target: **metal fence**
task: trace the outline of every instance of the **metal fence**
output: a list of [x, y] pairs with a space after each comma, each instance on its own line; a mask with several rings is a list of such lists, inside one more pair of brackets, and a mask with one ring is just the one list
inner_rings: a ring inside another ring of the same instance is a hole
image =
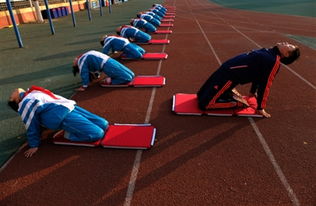
[[[11, 3], [12, 9], [16, 9], [27, 8], [31, 7], [32, 3], [32, 1], [28, 0], [26, 1], [11, 1]], [[49, 4], [62, 3], [68, 2], [68, 0], [48, 0]], [[0, 2], [0, 11], [4, 11], [8, 10], [7, 7], [6, 2]], [[38, 1], [40, 6], [44, 6], [44, 0], [40, 0]]]

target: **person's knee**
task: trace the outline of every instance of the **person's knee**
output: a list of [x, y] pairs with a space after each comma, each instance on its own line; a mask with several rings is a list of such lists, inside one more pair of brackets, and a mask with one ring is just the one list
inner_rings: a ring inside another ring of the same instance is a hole
[[103, 129], [99, 128], [98, 129], [97, 128], [95, 132], [94, 130], [94, 133], [90, 135], [90, 141], [96, 141], [104, 137], [105, 131]]

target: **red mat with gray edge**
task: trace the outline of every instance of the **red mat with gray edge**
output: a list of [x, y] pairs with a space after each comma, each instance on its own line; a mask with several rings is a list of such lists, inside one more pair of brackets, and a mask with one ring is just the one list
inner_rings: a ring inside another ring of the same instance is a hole
[[175, 26], [171, 23], [162, 23], [158, 26], [161, 27], [172, 27]]
[[[161, 60], [166, 59], [168, 58], [168, 54], [164, 53], [147, 53], [143, 54], [143, 55], [141, 59], [148, 60]], [[123, 60], [139, 60], [137, 59], [128, 58], [123, 55], [120, 58]]]
[[170, 40], [168, 39], [152, 39], [147, 42], [142, 43], [140, 42], [136, 42], [134, 43], [141, 44], [156, 44], [154, 45], [161, 44], [169, 44], [170, 42]]
[[164, 86], [166, 81], [165, 77], [164, 77], [160, 75], [139, 75], [135, 77], [134, 78], [131, 82], [127, 83], [129, 84], [112, 85], [100, 84], [101, 87], [160, 87]]
[[172, 34], [172, 30], [157, 30], [152, 34]]
[[105, 137], [95, 142], [76, 142], [66, 139], [62, 136], [58, 136], [54, 138], [53, 143], [55, 144], [62, 145], [79, 146], [94, 147], [101, 146], [105, 148], [109, 148], [132, 149], [148, 149], [153, 146], [156, 134], [156, 129], [150, 124], [113, 124], [115, 125], [110, 125], [106, 132]]
[[198, 108], [197, 95], [195, 94], [190, 94], [178, 93], [174, 95], [173, 96], [173, 100], [172, 111], [180, 115], [199, 115], [220, 116], [234, 116], [255, 117], [264, 117], [260, 114], [256, 113], [256, 109], [257, 105], [256, 98], [252, 97], [251, 98], [247, 97], [243, 97], [247, 101], [250, 106], [246, 108], [237, 108], [223, 109], [201, 110]]

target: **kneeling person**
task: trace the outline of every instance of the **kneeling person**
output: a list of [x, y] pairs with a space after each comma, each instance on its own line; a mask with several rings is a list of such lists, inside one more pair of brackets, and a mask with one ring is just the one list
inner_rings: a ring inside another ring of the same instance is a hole
[[28, 144], [30, 148], [25, 153], [25, 157], [30, 157], [37, 151], [40, 144], [41, 136], [41, 127], [47, 128], [53, 130], [64, 130], [65, 132], [64, 137], [72, 141], [96, 141], [104, 137], [104, 133], [108, 126], [108, 122], [103, 118], [91, 113], [88, 111], [76, 105], [76, 102], [55, 94], [48, 90], [37, 86], [33, 86], [26, 91], [20, 88], [14, 90], [9, 99], [8, 105], [13, 109], [19, 113], [26, 127]]
[[145, 43], [151, 40], [151, 36], [148, 34], [132, 26], [127, 25], [123, 25], [125, 26], [118, 27], [116, 31], [118, 35], [119, 35], [130, 40], [131, 41], [139, 42], [141, 43]]
[[236, 106], [241, 95], [236, 94], [234, 91], [236, 86], [240, 84], [252, 83], [250, 91], [250, 96], [256, 96], [258, 105], [257, 111], [265, 117], [270, 117], [271, 115], [266, 112], [265, 109], [272, 82], [278, 71], [280, 66], [280, 62], [284, 64], [290, 64], [300, 57], [300, 52], [298, 47], [283, 41], [282, 43], [278, 43], [272, 48], [264, 48], [239, 55], [223, 63], [218, 70], [215, 71], [204, 84], [197, 93], [199, 108], [203, 110], [209, 109], [228, 108]]
[[122, 64], [106, 55], [102, 53], [97, 51], [91, 50], [75, 58], [73, 65], [73, 71], [74, 77], [78, 73], [80, 74], [82, 81], [82, 86], [76, 90], [79, 91], [85, 91], [89, 84], [91, 80], [95, 78], [95, 72], [103, 72], [107, 77], [102, 81], [101, 85], [108, 85], [112, 84], [113, 85], [124, 84], [129, 82], [133, 80], [134, 76], [135, 76], [133, 72]]
[[127, 58], [135, 59], [139, 59], [142, 58], [142, 57], [145, 52], [145, 50], [141, 47], [135, 44], [129, 42], [129, 40], [125, 38], [117, 36], [111, 35], [106, 35], [101, 38], [100, 43], [103, 47], [103, 48], [102, 52], [105, 54], [109, 54], [111, 50], [113, 52], [111, 53], [118, 52], [123, 52], [123, 55]]

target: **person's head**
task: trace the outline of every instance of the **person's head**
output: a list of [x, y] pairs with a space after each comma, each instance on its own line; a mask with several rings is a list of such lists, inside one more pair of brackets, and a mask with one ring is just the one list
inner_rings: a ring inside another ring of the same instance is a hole
[[22, 92], [25, 92], [25, 90], [21, 88], [18, 88], [14, 89], [9, 98], [8, 102], [8, 106], [10, 106], [13, 110], [17, 112], [19, 107], [19, 105], [18, 105], [21, 101], [22, 98], [21, 95]]
[[121, 31], [121, 29], [124, 27], [122, 26], [118, 27], [117, 26], [116, 31], [117, 35], [120, 35]]
[[100, 43], [102, 46], [103, 47], [104, 46], [104, 42], [107, 37], [109, 36], [107, 35], [105, 35], [100, 38]]
[[291, 44], [290, 44], [287, 42], [280, 42], [276, 44], [276, 45], [280, 53], [281, 57], [280, 61], [284, 64], [286, 64], [287, 65], [292, 63], [299, 58], [300, 54], [300, 51], [298, 46]]
[[139, 18], [140, 18], [140, 16], [144, 13], [140, 12], [139, 13], [138, 12], [136, 16]]
[[72, 69], [73, 69], [72, 72], [73, 70], [73, 74], [75, 77], [78, 72], [79, 74], [79, 70], [78, 61], [79, 57], [76, 57], [73, 62]]

